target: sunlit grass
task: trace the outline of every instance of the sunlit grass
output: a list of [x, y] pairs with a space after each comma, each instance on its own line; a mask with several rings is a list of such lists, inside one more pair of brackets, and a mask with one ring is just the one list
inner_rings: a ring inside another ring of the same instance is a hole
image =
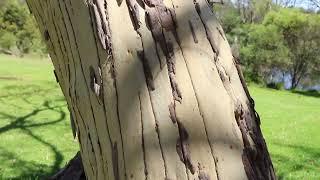
[[54, 173], [60, 168], [64, 166], [76, 153], [78, 148], [77, 142], [73, 140], [72, 134], [70, 128], [69, 113], [66, 107], [65, 101], [52, 73], [53, 69], [48, 59], [18, 58], [0, 55], [0, 152], [0, 179], [42, 179]]
[[262, 120], [262, 129], [270, 151], [275, 168], [280, 179], [320, 179], [320, 108], [320, 97], [314, 93], [304, 93], [304, 96], [298, 92], [294, 93], [286, 91], [280, 91], [261, 88], [255, 86], [251, 86], [250, 89], [253, 96], [256, 101], [256, 106]]

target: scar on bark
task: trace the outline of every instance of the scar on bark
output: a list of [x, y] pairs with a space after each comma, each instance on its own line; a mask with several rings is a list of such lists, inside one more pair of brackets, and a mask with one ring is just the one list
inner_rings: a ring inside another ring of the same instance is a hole
[[169, 110], [170, 116], [171, 119], [174, 124], [177, 123], [177, 118], [176, 114], [175, 103], [171, 103], [169, 106]]
[[198, 43], [198, 41], [194, 28], [193, 24], [192, 24], [191, 20], [187, 21], [189, 22], [189, 26], [193, 37], [195, 43]]
[[201, 171], [198, 176], [199, 180], [210, 180], [210, 176], [202, 171]]
[[142, 63], [145, 76], [148, 88], [152, 91], [155, 90], [154, 78], [153, 77], [152, 72], [148, 59], [145, 57], [144, 52], [145, 51], [137, 51], [138, 56]]
[[133, 24], [135, 30], [139, 29], [140, 27], [141, 22], [140, 21], [139, 6], [136, 0], [127, 0], [127, 3], [128, 7], [131, 20]]
[[72, 114], [69, 108], [70, 116], [70, 122], [73, 136], [74, 140], [76, 138], [78, 129], [77, 128], [75, 124], [75, 122]]
[[48, 30], [45, 30], [44, 33], [44, 37], [45, 41], [47, 41], [51, 38], [50, 37]]
[[187, 131], [181, 122], [177, 121], [178, 125], [179, 132], [180, 138], [177, 140], [176, 149], [181, 161], [183, 162], [193, 175], [195, 172], [195, 168], [192, 162], [190, 154], [189, 146], [188, 142], [189, 136]]
[[210, 176], [203, 171], [203, 168], [199, 162], [198, 164], [198, 168], [199, 172], [198, 176], [199, 180], [210, 180]]
[[102, 82], [101, 75], [101, 70], [99, 66], [98, 69], [98, 76], [95, 72], [94, 68], [91, 65], [89, 69], [90, 73], [90, 86], [91, 90], [95, 93], [99, 100], [102, 99], [102, 95], [101, 86]]

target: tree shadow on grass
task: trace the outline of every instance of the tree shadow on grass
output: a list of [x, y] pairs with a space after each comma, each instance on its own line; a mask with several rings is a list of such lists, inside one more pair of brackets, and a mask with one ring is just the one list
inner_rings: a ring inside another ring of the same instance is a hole
[[[32, 112], [28, 113], [23, 116], [19, 116], [11, 115], [0, 111], [0, 117], [3, 118], [10, 119], [12, 122], [4, 126], [0, 127], [0, 135], [8, 132], [12, 130], [19, 130], [23, 133], [27, 135], [43, 145], [49, 148], [54, 155], [55, 159], [52, 166], [48, 166], [48, 165], [25, 161], [17, 158], [13, 153], [7, 151], [0, 147], [0, 152], [1, 158], [4, 158], [4, 160], [14, 160], [15, 162], [13, 168], [17, 169], [18, 167], [20, 173], [18, 179], [34, 179], [47, 177], [60, 169], [60, 166], [63, 160], [63, 156], [61, 152], [52, 144], [46, 141], [40, 136], [35, 134], [31, 129], [31, 128], [43, 126], [52, 125], [58, 123], [66, 119], [66, 113], [62, 109], [66, 105], [52, 106], [50, 105], [50, 101], [44, 101], [41, 107], [35, 108]], [[47, 122], [39, 123], [34, 123], [29, 119], [32, 117], [43, 111], [53, 111], [59, 113], [59, 117], [55, 120]]]
[[[314, 173], [320, 172], [320, 149], [316, 148], [308, 147], [306, 146], [294, 145], [279, 143], [272, 143], [275, 145], [279, 147], [280, 148], [287, 148], [294, 151], [295, 155], [294, 158], [292, 155], [281, 153], [282, 154], [276, 153], [272, 153], [271, 151], [272, 160], [278, 164], [280, 164], [278, 167], [277, 171], [277, 175], [279, 180], [283, 179], [287, 179], [289, 174], [294, 172], [301, 171], [305, 172], [306, 174], [310, 173], [310, 175]], [[303, 155], [303, 159], [298, 157]]]
[[318, 91], [313, 90], [307, 91], [301, 91], [293, 90], [292, 93], [299, 94], [300, 95], [307, 96], [311, 97], [320, 98], [320, 92]]
[[[48, 164], [43, 164], [31, 161], [27, 161], [20, 159], [13, 153], [9, 151], [2, 147], [0, 147], [0, 151], [1, 163], [9, 165], [7, 167], [7, 168], [11, 168], [18, 169], [17, 172], [18, 177], [2, 177], [0, 173], [0, 179], [9, 179], [16, 180], [21, 179], [28, 180], [45, 179], [45, 178], [50, 176], [52, 172], [52, 167], [47, 165]], [[1, 168], [0, 171], [1, 173]]]

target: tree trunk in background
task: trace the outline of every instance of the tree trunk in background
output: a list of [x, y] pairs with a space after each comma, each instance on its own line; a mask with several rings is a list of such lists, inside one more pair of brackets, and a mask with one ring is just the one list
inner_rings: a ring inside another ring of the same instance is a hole
[[48, 46], [58, 81], [66, 98], [75, 126], [75, 132], [79, 140], [83, 165], [88, 179], [127, 179], [172, 180], [197, 179], [202, 180], [213, 179], [275, 179], [273, 167], [260, 128], [259, 118], [254, 109], [254, 102], [250, 97], [237, 62], [233, 57], [225, 35], [206, 0], [98, 0], [27, 0], [28, 4], [38, 23]]

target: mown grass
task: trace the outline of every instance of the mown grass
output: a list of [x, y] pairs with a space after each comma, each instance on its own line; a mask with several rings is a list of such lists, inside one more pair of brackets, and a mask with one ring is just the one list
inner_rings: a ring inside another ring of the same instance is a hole
[[62, 94], [55, 80], [53, 73], [53, 69], [48, 59], [23, 58], [23, 59], [0, 55], [0, 179], [43, 179], [55, 172], [74, 156], [78, 148], [77, 142], [73, 140], [72, 134], [70, 128], [69, 114]]
[[[21, 59], [0, 55], [0, 179], [41, 179], [55, 172], [67, 162], [78, 150], [77, 142], [73, 140], [69, 122], [69, 116], [64, 99], [54, 77], [52, 65], [48, 59], [28, 58]], [[320, 179], [320, 134], [319, 130], [320, 124], [320, 99], [317, 93], [278, 91], [251, 85], [250, 90], [256, 102], [256, 106], [262, 120], [262, 127], [272, 158], [279, 179]]]
[[317, 93], [313, 92], [308, 93], [296, 91], [295, 92], [283, 91], [279, 91], [270, 89], [266, 89], [255, 86], [250, 86], [250, 91], [256, 102], [256, 107], [262, 120], [262, 129], [269, 148], [274, 165], [279, 179], [297, 179], [316, 180], [320, 179], [320, 112], [320, 98]]

